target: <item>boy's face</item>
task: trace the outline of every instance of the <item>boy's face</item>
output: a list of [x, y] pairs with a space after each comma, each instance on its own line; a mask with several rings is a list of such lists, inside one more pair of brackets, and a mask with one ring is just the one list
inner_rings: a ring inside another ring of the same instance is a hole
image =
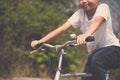
[[96, 9], [97, 6], [99, 2], [99, 0], [79, 0], [80, 6], [81, 7], [87, 12], [91, 11], [95, 9]]

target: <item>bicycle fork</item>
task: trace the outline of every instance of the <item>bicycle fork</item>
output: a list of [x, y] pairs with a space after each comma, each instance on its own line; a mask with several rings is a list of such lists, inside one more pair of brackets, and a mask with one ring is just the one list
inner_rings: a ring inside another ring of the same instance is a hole
[[60, 54], [58, 57], [58, 68], [56, 72], [54, 80], [60, 80], [61, 72], [61, 67], [62, 63], [63, 55], [67, 53], [64, 52], [64, 49], [61, 49]]
[[110, 80], [109, 70], [107, 70], [106, 76], [106, 80]]

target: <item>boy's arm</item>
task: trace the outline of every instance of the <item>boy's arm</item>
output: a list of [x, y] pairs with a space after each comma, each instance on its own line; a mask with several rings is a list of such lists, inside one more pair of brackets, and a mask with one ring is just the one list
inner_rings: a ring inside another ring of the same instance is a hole
[[34, 48], [35, 48], [35, 47], [37, 44], [49, 41], [57, 37], [66, 31], [70, 28], [71, 28], [72, 25], [70, 24], [72, 23], [66, 22], [64, 24], [53, 31], [46, 35], [46, 36], [39, 40], [35, 40], [31, 42], [31, 47]]
[[91, 36], [94, 32], [98, 31], [97, 30], [100, 26], [105, 20], [104, 17], [100, 16], [96, 16], [98, 17], [94, 18], [94, 20], [92, 20], [88, 26], [88, 28], [84, 34], [80, 34], [77, 38], [77, 43], [78, 45], [87, 43], [85, 41], [85, 39], [89, 36]]

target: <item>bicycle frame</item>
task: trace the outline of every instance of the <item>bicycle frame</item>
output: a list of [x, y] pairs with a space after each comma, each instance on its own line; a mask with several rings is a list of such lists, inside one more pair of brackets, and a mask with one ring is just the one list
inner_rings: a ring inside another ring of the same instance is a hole
[[63, 56], [64, 54], [68, 54], [66, 53], [65, 53], [64, 49], [61, 49], [59, 53], [60, 54], [58, 60], [59, 58], [58, 63], [58, 68], [56, 72], [54, 80], [60, 80], [60, 77], [91, 77], [92, 75], [93, 74], [81, 73], [70, 73], [62, 74], [61, 71], [62, 62]]
[[[69, 46], [76, 46], [76, 40], [71, 40], [73, 41], [68, 41], [65, 43], [61, 45], [52, 45], [44, 43], [43, 43], [39, 45], [38, 44], [38, 49], [34, 50], [30, 52], [31, 54], [35, 52], [45, 52], [45, 49], [43, 49], [44, 45], [46, 47], [56, 49], [54, 50], [58, 51], [59, 56], [58, 57], [58, 63], [57, 70], [55, 76], [53, 80], [60, 80], [60, 77], [90, 77], [93, 75], [89, 73], [90, 74], [86, 73], [68, 73], [64, 74], [60, 71], [63, 70], [61, 68], [63, 59], [63, 55], [67, 54], [66, 52], [65, 54], [64, 47]], [[94, 41], [94, 37], [90, 36], [86, 38], [86, 42]], [[110, 80], [109, 77], [109, 70], [106, 74], [106, 80]]]
[[[61, 49], [59, 53], [58, 62], [58, 68], [55, 75], [54, 80], [60, 80], [60, 77], [91, 77], [93, 75], [89, 73], [67, 73], [65, 74], [61, 73], [61, 71], [62, 69], [61, 70], [63, 56], [64, 55], [68, 53], [65, 53], [64, 49]], [[109, 75], [109, 69], [106, 74], [106, 80], [110, 80]]]
[[31, 52], [32, 53], [41, 51], [44, 52], [46, 51], [42, 48], [43, 46], [55, 49], [57, 51], [58, 51], [59, 56], [58, 57], [58, 64], [57, 68], [58, 68], [56, 72], [55, 76], [53, 80], [60, 80], [60, 77], [79, 77], [77, 76], [82, 77], [88, 77], [92, 76], [92, 74], [82, 73], [72, 73], [62, 74], [61, 72], [61, 68], [63, 59], [63, 55], [65, 55], [66, 54], [64, 50], [64, 47], [69, 46], [76, 46], [75, 42], [76, 44], [76, 40], [71, 40], [73, 41], [68, 41], [62, 45], [56, 45], [54, 46], [49, 44], [43, 43], [38, 49]]

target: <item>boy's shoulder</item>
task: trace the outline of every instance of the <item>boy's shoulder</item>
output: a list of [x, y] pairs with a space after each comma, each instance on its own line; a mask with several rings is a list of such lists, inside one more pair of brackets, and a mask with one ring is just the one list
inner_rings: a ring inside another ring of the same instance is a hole
[[98, 5], [100, 6], [104, 6], [108, 7], [108, 4], [106, 3], [102, 3]]

